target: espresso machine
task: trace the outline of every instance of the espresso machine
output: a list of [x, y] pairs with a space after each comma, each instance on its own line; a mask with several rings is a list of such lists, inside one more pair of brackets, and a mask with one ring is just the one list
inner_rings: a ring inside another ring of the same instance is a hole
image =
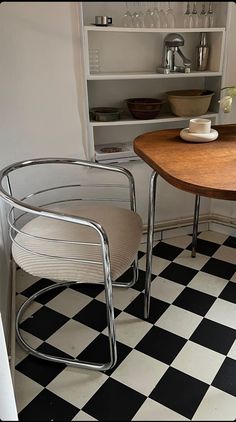
[[[184, 45], [184, 38], [179, 34], [175, 33], [171, 33], [166, 35], [164, 39], [164, 43], [163, 58], [162, 66], [157, 68], [157, 72], [166, 74], [179, 72], [186, 73], [190, 73], [191, 60], [185, 57], [180, 48], [180, 47]], [[176, 65], [176, 55], [179, 55], [182, 60], [182, 65]]]

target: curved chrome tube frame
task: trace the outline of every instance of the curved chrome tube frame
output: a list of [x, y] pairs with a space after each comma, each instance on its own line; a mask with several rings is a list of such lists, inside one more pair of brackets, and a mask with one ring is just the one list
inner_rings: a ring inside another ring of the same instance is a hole
[[[128, 179], [129, 189], [129, 200], [131, 210], [136, 211], [136, 204], [134, 180], [132, 174], [127, 170], [122, 168], [85, 161], [68, 158], [42, 158], [18, 162], [4, 168], [0, 173], [0, 196], [8, 203], [12, 206], [8, 216], [8, 220], [10, 227], [10, 236], [14, 242], [12, 231], [20, 232], [14, 225], [19, 218], [15, 218], [14, 210], [19, 208], [23, 213], [20, 218], [27, 213], [90, 227], [99, 233], [100, 243], [92, 245], [97, 246], [101, 246], [102, 254], [102, 258], [101, 265], [103, 265], [104, 281], [91, 284], [104, 284], [105, 290], [106, 306], [108, 330], [110, 357], [110, 361], [105, 363], [87, 362], [75, 359], [67, 359], [42, 353], [32, 348], [22, 337], [19, 326], [24, 312], [35, 298], [55, 288], [64, 286], [68, 287], [74, 284], [83, 284], [83, 282], [73, 282], [69, 281], [57, 283], [47, 287], [36, 293], [26, 300], [20, 308], [16, 317], [16, 333], [17, 339], [24, 349], [33, 355], [48, 361], [59, 362], [71, 366], [104, 371], [109, 369], [114, 366], [117, 360], [117, 355], [115, 331], [114, 320], [114, 311], [112, 295], [112, 284], [118, 287], [130, 287], [137, 281], [138, 275], [138, 261], [137, 257], [132, 265], [133, 269], [133, 278], [131, 282], [127, 283], [122, 283], [116, 280], [112, 283], [111, 274], [109, 246], [107, 236], [102, 226], [95, 221], [50, 210], [43, 207], [38, 207], [27, 204], [23, 201], [33, 196], [55, 189], [80, 186], [82, 185], [70, 185], [51, 188], [34, 193], [26, 196], [20, 200], [13, 197], [9, 175], [15, 170], [33, 165], [50, 164], [70, 164], [92, 168], [106, 170], [122, 174]], [[8, 192], [3, 188], [3, 181], [6, 177]], [[72, 261], [80, 259], [62, 257]], [[87, 185], [93, 187], [110, 185], [100, 185]], [[67, 243], [74, 243], [61, 240], [56, 241]], [[123, 188], [123, 185], [114, 185]], [[55, 239], [47, 239], [50, 241], [55, 241]], [[53, 259], [56, 256], [48, 256]], [[98, 263], [91, 260], [90, 263]]]

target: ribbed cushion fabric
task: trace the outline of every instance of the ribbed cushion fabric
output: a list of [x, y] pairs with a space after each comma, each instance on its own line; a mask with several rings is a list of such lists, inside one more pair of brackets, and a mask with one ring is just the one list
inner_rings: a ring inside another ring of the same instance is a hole
[[[99, 246], [82, 245], [70, 243], [60, 243], [26, 236], [21, 233], [17, 234], [12, 246], [12, 252], [15, 262], [24, 270], [33, 275], [44, 278], [49, 278], [60, 281], [76, 281], [99, 282], [104, 280], [103, 269], [103, 265], [63, 259], [64, 258], [75, 258], [102, 262], [102, 258], [99, 234], [93, 229], [80, 225], [43, 217], [35, 217], [21, 229], [23, 232], [48, 239], [57, 239], [70, 241], [91, 242], [99, 243]], [[50, 209], [63, 213], [81, 217], [91, 219], [101, 224], [107, 234], [110, 251], [112, 280], [115, 280], [126, 271], [134, 260], [140, 243], [142, 232], [142, 221], [138, 214], [123, 208], [111, 206], [78, 206], [68, 204], [61, 206], [51, 206]], [[18, 246], [17, 243], [33, 252], [39, 253], [47, 255], [59, 256], [59, 258], [51, 258], [48, 256], [42, 256], [26, 251]]]

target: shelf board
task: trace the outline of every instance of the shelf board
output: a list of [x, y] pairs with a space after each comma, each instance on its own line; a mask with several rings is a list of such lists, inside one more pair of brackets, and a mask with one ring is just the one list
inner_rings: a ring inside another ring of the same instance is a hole
[[171, 28], [134, 28], [124, 27], [106, 26], [87, 25], [83, 27], [85, 31], [90, 31], [111, 32], [129, 32], [150, 33], [157, 33], [180, 32], [184, 33], [201, 32], [224, 32], [226, 28], [222, 27], [202, 28], [185, 28], [181, 27]]
[[165, 74], [154, 72], [141, 72], [137, 71], [137, 72], [133, 71], [133, 72], [108, 72], [92, 74], [87, 75], [87, 80], [116, 80], [139, 79], [152, 79], [175, 78], [180, 78], [187, 77], [185, 78], [198, 77], [210, 77], [221, 76], [223, 73], [216, 71], [193, 71], [189, 73], [181, 73], [183, 72]]
[[[176, 122], [185, 121], [190, 119], [190, 117], [177, 117], [173, 115], [167, 114], [154, 119], [142, 120], [131, 118], [130, 116], [122, 118], [122, 120], [112, 121], [108, 122], [104, 122], [90, 121], [90, 125], [93, 127], [115, 126], [136, 125], [152, 124], [161, 123]], [[218, 113], [210, 112], [209, 112], [204, 115], [200, 116], [203, 118], [212, 118], [217, 117]]]

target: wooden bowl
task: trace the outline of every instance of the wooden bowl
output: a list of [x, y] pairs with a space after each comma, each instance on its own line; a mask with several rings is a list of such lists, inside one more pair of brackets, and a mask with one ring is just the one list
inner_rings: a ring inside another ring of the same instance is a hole
[[160, 112], [161, 106], [163, 102], [159, 99], [151, 98], [131, 98], [126, 100], [127, 105], [130, 112], [134, 118], [139, 119], [152, 119], [157, 117]]

